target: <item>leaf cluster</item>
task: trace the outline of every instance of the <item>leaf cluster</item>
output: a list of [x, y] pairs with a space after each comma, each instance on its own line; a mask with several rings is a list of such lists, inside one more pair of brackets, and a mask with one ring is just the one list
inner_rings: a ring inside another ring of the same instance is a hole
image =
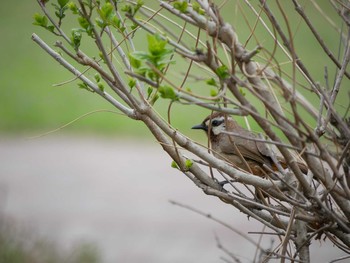
[[137, 73], [154, 81], [158, 82], [160, 78], [159, 72], [163, 73], [168, 64], [173, 63], [172, 61], [168, 59], [168, 55], [173, 54], [174, 50], [166, 47], [167, 41], [159, 35], [147, 35], [148, 48], [148, 52], [140, 51], [136, 51], [129, 54], [130, 62], [132, 66], [136, 71]]
[[117, 16], [111, 3], [107, 2], [99, 8], [97, 12], [98, 12], [99, 16], [95, 20], [97, 25], [102, 29], [103, 29], [108, 26], [112, 26], [120, 30], [120, 32], [124, 32], [126, 28], [124, 27], [122, 22]]
[[33, 15], [34, 20], [33, 25], [36, 25], [44, 28], [53, 33], [54, 31], [54, 27], [53, 25], [49, 25], [48, 20], [48, 19], [45, 15], [41, 15], [38, 13], [37, 13]]
[[[148, 52], [140, 51], [136, 51], [129, 54], [130, 65], [134, 68], [136, 73], [141, 75], [157, 83], [158, 87], [156, 93], [160, 92], [159, 93], [162, 98], [167, 98], [172, 100], [176, 100], [177, 96], [173, 88], [169, 86], [165, 85], [160, 85], [160, 81], [168, 65], [173, 63], [175, 63], [167, 58], [174, 53], [174, 49], [167, 47], [168, 41], [156, 33], [155, 35], [147, 35], [148, 48]], [[158, 93], [151, 98], [152, 105], [158, 98]], [[148, 97], [150, 98], [153, 91], [152, 86], [148, 90]]]

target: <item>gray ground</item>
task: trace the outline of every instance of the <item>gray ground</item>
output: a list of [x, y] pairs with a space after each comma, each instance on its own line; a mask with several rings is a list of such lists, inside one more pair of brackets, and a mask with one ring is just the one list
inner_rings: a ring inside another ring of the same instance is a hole
[[[221, 219], [243, 232], [262, 230], [261, 226], [250, 220], [236, 210], [212, 197], [206, 196], [183, 175], [170, 167], [170, 160], [156, 143], [148, 142], [89, 137], [80, 138], [76, 137], [49, 136], [44, 138], [29, 140], [13, 138], [1, 138], [0, 143], [0, 187], [3, 213], [14, 218], [22, 224], [31, 226], [39, 232], [56, 240], [61, 244], [68, 246], [82, 240], [94, 241], [98, 244], [106, 262], [223, 262], [220, 258], [224, 253], [216, 247], [215, 236], [219, 237], [221, 243], [238, 256], [245, 263], [254, 256], [254, 247], [234, 233], [214, 222], [197, 214], [170, 204], [167, 200], [173, 200], [190, 205]], [[315, 241], [312, 251], [314, 262], [326, 262], [330, 259], [342, 255], [338, 250]], [[267, 248], [270, 242], [266, 239], [263, 243]], [[257, 240], [258, 236], [250, 235]]]

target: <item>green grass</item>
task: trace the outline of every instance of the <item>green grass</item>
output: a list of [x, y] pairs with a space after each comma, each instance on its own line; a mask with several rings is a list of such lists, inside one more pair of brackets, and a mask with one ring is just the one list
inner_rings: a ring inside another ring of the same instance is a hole
[[[31, 34], [35, 32], [51, 45], [56, 39], [43, 29], [32, 25], [34, 13], [41, 12], [36, 1], [5, 1], [0, 10], [0, 30], [2, 38], [2, 43], [0, 65], [1, 78], [0, 115], [0, 132], [15, 133], [33, 133], [37, 134], [57, 128], [89, 112], [104, 109], [114, 111], [113, 107], [96, 95], [77, 88], [77, 83], [73, 82], [60, 87], [52, 87], [53, 84], [63, 82], [73, 78], [68, 72], [35, 44], [31, 39]], [[141, 123], [132, 121], [120, 115], [107, 112], [99, 112], [86, 117], [65, 128], [64, 131], [75, 132], [99, 132], [113, 134], [120, 134], [133, 136], [138, 135], [148, 137], [149, 133]], [[294, 32], [297, 36], [295, 44], [297, 50], [306, 65], [311, 66], [310, 70], [323, 84], [324, 67], [331, 64], [328, 58], [322, 55], [317, 43], [304, 37], [311, 33], [304, 25], [298, 26], [298, 20], [295, 14], [290, 17]], [[209, 112], [193, 106], [174, 105], [172, 115], [172, 124], [186, 133], [191, 134], [190, 127], [198, 122]], [[249, 31], [241, 15], [237, 13], [233, 16], [235, 5], [228, 4], [223, 11], [229, 22], [234, 22], [241, 43], [249, 36]], [[321, 35], [336, 54], [338, 41], [337, 34], [328, 28]], [[203, 88], [204, 83], [189, 82], [186, 85], [199, 92], [209, 95], [210, 88]], [[170, 73], [179, 76], [180, 72], [185, 71], [188, 62], [178, 61]], [[266, 47], [273, 44], [264, 30], [256, 33], [258, 37]], [[168, 102], [164, 100], [156, 106], [159, 111], [166, 118]], [[346, 105], [349, 100], [345, 90], [339, 97], [338, 105]], [[145, 39], [138, 44], [141, 49], [146, 50]], [[257, 43], [253, 39], [248, 45], [249, 49], [255, 47]], [[329, 67], [330, 79], [334, 77], [334, 67]], [[305, 95], [311, 98], [316, 95], [304, 91]], [[250, 24], [254, 25], [254, 18], [250, 17]], [[318, 14], [309, 14], [314, 19]], [[319, 102], [315, 101], [315, 106], [317, 107]], [[342, 106], [338, 107], [343, 111]]]

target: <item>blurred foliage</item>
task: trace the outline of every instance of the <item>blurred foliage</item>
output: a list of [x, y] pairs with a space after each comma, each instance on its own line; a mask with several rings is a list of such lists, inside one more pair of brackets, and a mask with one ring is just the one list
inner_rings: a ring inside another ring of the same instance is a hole
[[[78, 83], [74, 81], [60, 86], [53, 86], [53, 84], [64, 83], [72, 79], [71, 75], [62, 67], [31, 41], [31, 34], [36, 31], [47, 43], [52, 44], [57, 39], [46, 30], [33, 25], [33, 15], [37, 13], [43, 14], [35, 1], [5, 1], [0, 11], [0, 31], [3, 39], [1, 52], [0, 69], [2, 77], [0, 103], [0, 132], [15, 133], [29, 132], [36, 134], [57, 128], [72, 120], [89, 112], [103, 109], [115, 111], [113, 107], [94, 94], [78, 88]], [[324, 82], [324, 67], [331, 64], [329, 60], [320, 49], [318, 44], [310, 36], [310, 31], [295, 12], [292, 3], [285, 3], [285, 10], [292, 28], [297, 52], [305, 64], [310, 67], [310, 72], [320, 80]], [[113, 113], [100, 111], [79, 120], [63, 130], [73, 132], [101, 132], [105, 134], [112, 134], [149, 137], [147, 130], [142, 124]], [[259, 43], [270, 49], [274, 44], [270, 37], [259, 23], [252, 37], [249, 30], [255, 25], [256, 19], [243, 1], [229, 1], [222, 10], [222, 14], [229, 23], [233, 24], [238, 33], [239, 39], [244, 44], [248, 38], [247, 47], [253, 49]], [[186, 134], [192, 125], [201, 120], [209, 112], [194, 106], [172, 105], [171, 123]], [[336, 55], [343, 50], [338, 50], [339, 34], [330, 27], [323, 26], [328, 23], [319, 17], [319, 13], [313, 12], [308, 14], [324, 39]], [[188, 80], [185, 86], [188, 90], [205, 85], [210, 76], [200, 81], [194, 78]], [[166, 119], [169, 102], [162, 100], [156, 107]], [[328, 1], [318, 1], [321, 6], [330, 11], [329, 16], [337, 22], [337, 14], [332, 12]], [[138, 34], [141, 39], [139, 48], [142, 52], [147, 50], [145, 34]], [[186, 69], [186, 61], [176, 61], [175, 67], [182, 70]], [[184, 72], [174, 70], [169, 76], [180, 79]], [[346, 104], [348, 100], [348, 95], [340, 96], [339, 107]], [[282, 66], [284, 71], [292, 72], [290, 62]], [[335, 70], [333, 66], [328, 69], [331, 80], [334, 78]], [[309, 1], [300, 1], [305, 7], [310, 7]], [[283, 54], [276, 54], [283, 61], [287, 61]], [[46, 23], [37, 16], [36, 23]], [[64, 16], [58, 5], [55, 11]], [[271, 1], [271, 9], [276, 8], [274, 1]], [[70, 12], [65, 18], [70, 24]], [[304, 91], [306, 97], [315, 95]], [[193, 39], [188, 45], [194, 49]], [[90, 46], [84, 47], [88, 54]], [[277, 15], [277, 19], [283, 19], [282, 15]], [[155, 7], [156, 1], [152, 1], [151, 5]], [[211, 95], [217, 92], [211, 88]], [[188, 115], [189, 109], [194, 117]], [[298, 80], [303, 81], [301, 77], [297, 75]], [[219, 4], [224, 1], [215, 1]], [[88, 77], [95, 78], [87, 73]], [[196, 74], [195, 69], [191, 74]], [[311, 8], [305, 10], [315, 10]]]
[[1, 214], [0, 217], [0, 262], [5, 263], [63, 263], [97, 263], [102, 262], [101, 256], [99, 250], [93, 243], [85, 242], [81, 242], [74, 245], [68, 249], [63, 249], [51, 239], [41, 237], [32, 230], [24, 227]]

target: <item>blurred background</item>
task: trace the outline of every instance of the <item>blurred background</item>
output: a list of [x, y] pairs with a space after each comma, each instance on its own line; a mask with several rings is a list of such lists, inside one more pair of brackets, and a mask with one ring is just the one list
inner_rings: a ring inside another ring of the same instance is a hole
[[[57, 40], [43, 29], [32, 25], [33, 14], [40, 11], [35, 1], [4, 1], [0, 10], [0, 32], [2, 37], [0, 55], [0, 201], [0, 262], [158, 262], [218, 262], [224, 254], [217, 246], [217, 240], [247, 263], [255, 253], [254, 246], [220, 224], [186, 209], [170, 204], [171, 200], [197, 208], [222, 220], [244, 233], [264, 231], [260, 225], [227, 205], [203, 194], [183, 175], [170, 167], [171, 162], [141, 123], [132, 121], [120, 115], [103, 111], [115, 109], [93, 94], [78, 88], [76, 83], [56, 87], [52, 85], [72, 79], [70, 74], [42, 51], [30, 38], [34, 31], [49, 44]], [[188, 110], [180, 107], [175, 115], [174, 125], [187, 135], [205, 143], [204, 134], [193, 133], [189, 128], [202, 120], [208, 112], [195, 110], [188, 114]], [[306, 38], [295, 44], [304, 48], [300, 51], [307, 65], [314, 64], [310, 71], [318, 76], [323, 76], [324, 67], [329, 62], [321, 54], [315, 62], [316, 43]], [[327, 251], [328, 243], [314, 243], [312, 254], [324, 262], [343, 254], [335, 249]], [[34, 137], [58, 128], [82, 115], [94, 111], [99, 111], [77, 121], [61, 130], [43, 137]], [[335, 50], [338, 44], [334, 31], [327, 29], [322, 36]], [[249, 37], [249, 31], [238, 28], [243, 39]], [[236, 26], [239, 16], [227, 15]], [[271, 241], [265, 237], [262, 244], [268, 249]], [[298, 34], [308, 33], [306, 27], [300, 26]], [[314, 17], [320, 16], [317, 12], [309, 14]], [[249, 234], [258, 241], [259, 235]], [[330, 68], [330, 73], [334, 74], [334, 69]], [[318, 1], [323, 4], [329, 1]]]

